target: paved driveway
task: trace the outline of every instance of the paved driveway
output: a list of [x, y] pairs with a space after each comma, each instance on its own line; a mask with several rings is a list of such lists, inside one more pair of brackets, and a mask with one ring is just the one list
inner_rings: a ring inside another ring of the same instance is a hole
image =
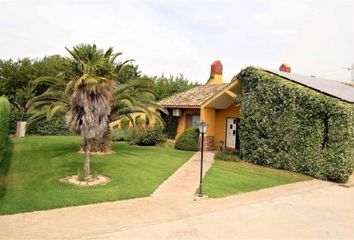
[[[210, 199], [199, 201], [193, 201], [192, 194], [198, 181], [189, 175], [195, 173], [190, 169], [198, 167], [196, 156], [189, 161], [154, 193], [152, 197], [130, 200], [37, 212], [12, 215], [0, 217], [0, 239], [275, 239], [354, 239], [354, 188], [344, 188], [332, 183], [314, 180], [286, 185], [238, 195], [221, 199]], [[212, 162], [212, 156], [207, 156], [206, 167], [210, 166]], [[170, 186], [179, 190], [172, 193], [168, 190]]]
[[[223, 199], [210, 204], [210, 209], [202, 213], [194, 214], [171, 221], [167, 221], [162, 223], [154, 223], [141, 227], [136, 227], [123, 231], [95, 236], [87, 239], [205, 239], [349, 239], [354, 239], [354, 189], [345, 189], [334, 185], [330, 185], [321, 187], [321, 183], [318, 188], [298, 192], [256, 202], [252, 202], [253, 194], [245, 194], [245, 198], [250, 198], [251, 203], [247, 203], [236, 197], [233, 197], [225, 201], [227, 206], [215, 210], [213, 204], [224, 204]], [[264, 196], [270, 193], [263, 190]], [[234, 206], [229, 202], [234, 200]], [[287, 190], [283, 187], [280, 191]], [[205, 202], [205, 207], [209, 204]]]

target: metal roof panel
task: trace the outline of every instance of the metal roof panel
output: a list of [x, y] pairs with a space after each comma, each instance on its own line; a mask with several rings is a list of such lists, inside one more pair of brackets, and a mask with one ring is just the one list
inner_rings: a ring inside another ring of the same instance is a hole
[[271, 73], [283, 78], [299, 84], [312, 89], [333, 97], [337, 98], [350, 103], [354, 103], [354, 87], [346, 83], [332, 80], [330, 80], [313, 76], [309, 76], [292, 73], [289, 73], [276, 70], [264, 69], [264, 71]]

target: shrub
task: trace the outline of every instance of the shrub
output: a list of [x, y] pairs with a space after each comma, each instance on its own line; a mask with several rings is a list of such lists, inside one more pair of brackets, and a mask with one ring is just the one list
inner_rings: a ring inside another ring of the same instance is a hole
[[10, 106], [8, 100], [4, 97], [0, 97], [0, 162], [2, 161], [5, 153], [7, 149], [8, 140], [9, 130], [9, 122]]
[[238, 153], [234, 152], [227, 152], [223, 151], [219, 151], [215, 153], [214, 158], [216, 160], [233, 161], [240, 161], [240, 157]]
[[114, 128], [112, 131], [112, 141], [130, 141], [134, 139], [135, 135], [135, 129], [133, 128]]
[[199, 132], [198, 128], [188, 128], [176, 139], [175, 148], [180, 150], [193, 151], [198, 151], [199, 149]]
[[136, 133], [135, 138], [134, 136], [133, 142], [139, 145], [144, 146], [153, 146], [157, 144], [161, 144], [165, 142], [166, 140], [166, 136], [164, 135], [161, 127], [145, 127], [147, 128], [142, 128], [137, 130]]
[[[66, 135], [70, 134], [70, 132], [66, 124], [64, 116], [59, 116], [54, 120], [43, 120], [35, 122], [30, 125], [28, 125], [26, 130], [26, 134], [31, 135]], [[17, 122], [21, 120], [21, 113], [17, 112], [12, 112], [10, 115], [10, 134], [15, 134]], [[23, 121], [27, 121], [32, 115], [31, 113], [25, 113], [23, 119]]]
[[259, 69], [249, 67], [239, 73], [238, 78], [241, 82], [242, 88], [240, 136], [240, 153], [242, 158], [253, 163], [307, 174], [320, 179], [345, 182], [352, 173], [354, 168], [354, 106], [305, 87], [301, 86]]

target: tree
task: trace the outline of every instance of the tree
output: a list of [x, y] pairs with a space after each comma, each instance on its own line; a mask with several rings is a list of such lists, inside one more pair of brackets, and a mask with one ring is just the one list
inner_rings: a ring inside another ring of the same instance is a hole
[[35, 85], [34, 87], [31, 83], [27, 86], [19, 89], [12, 98], [12, 104], [15, 108], [19, 112], [21, 113], [21, 117], [20, 121], [22, 121], [25, 113], [27, 113], [30, 109], [29, 101], [35, 96]]
[[164, 126], [164, 122], [160, 115], [160, 111], [161, 112], [167, 113], [167, 111], [157, 103], [157, 97], [155, 93], [152, 88], [154, 83], [151, 79], [146, 77], [142, 77], [129, 81], [128, 83], [119, 85], [115, 91], [114, 90], [112, 105], [111, 120], [117, 120], [121, 119], [126, 118], [134, 125], [135, 121], [131, 116], [135, 113], [144, 113], [148, 119], [154, 118], [159, 123]]
[[70, 130], [81, 135], [86, 143], [84, 149], [85, 154], [84, 161], [84, 177], [87, 181], [90, 177], [90, 140], [97, 138], [101, 138], [106, 130], [108, 125], [108, 119], [111, 110], [110, 106], [111, 94], [116, 84], [114, 78], [115, 74], [114, 67], [115, 69], [114, 61], [119, 54], [115, 54], [112, 47], [105, 51], [98, 49], [95, 44], [91, 45], [81, 44], [70, 50], [66, 48], [73, 60], [73, 64], [76, 74], [69, 82], [66, 87], [66, 92], [70, 97], [70, 108], [68, 114], [68, 123]]
[[[15, 62], [11, 60], [0, 61], [0, 95], [5, 95], [8, 99], [11, 104], [17, 109], [24, 109], [27, 101], [32, 97], [33, 97], [34, 87], [31, 83], [34, 75], [33, 70], [32, 61], [27, 58]], [[27, 92], [30, 96], [26, 96]]]
[[41, 94], [46, 91], [49, 85], [34, 82], [36, 79], [44, 76], [49, 77], [53, 77], [70, 68], [68, 60], [58, 55], [54, 55], [40, 59], [34, 59], [24, 58], [17, 61], [9, 60], [0, 60], [0, 95], [6, 95], [14, 109], [22, 113], [24, 113], [30, 110], [28, 103], [33, 97]]
[[66, 77], [62, 74], [60, 74], [56, 77], [42, 77], [35, 80], [35, 83], [44, 85], [49, 86], [45, 92], [40, 95], [33, 98], [29, 101], [29, 107], [34, 113], [29, 120], [29, 124], [38, 121], [45, 119], [50, 120], [54, 117], [66, 115], [70, 108], [69, 99], [70, 98], [69, 93], [65, 91], [67, 85], [70, 81], [70, 77]]
[[[142, 113], [146, 115], [147, 119], [154, 119], [158, 125], [164, 126], [164, 120], [160, 117], [160, 112], [167, 114], [167, 110], [166, 110], [157, 103], [156, 96], [152, 90], [151, 90], [153, 82], [148, 78], [140, 78], [131, 80], [124, 84], [119, 84], [113, 92], [111, 110], [111, 114], [109, 118], [110, 122], [123, 119], [127, 119], [134, 125], [137, 123], [133, 117], [136, 113]], [[111, 151], [111, 129], [107, 128], [106, 132], [104, 133], [102, 138], [95, 140], [91, 142], [91, 150], [95, 152], [107, 152]]]
[[153, 82], [154, 82], [153, 87], [153, 89], [157, 97], [157, 101], [173, 95], [177, 93], [183, 92], [194, 87], [198, 85], [196, 82], [194, 83], [191, 82], [184, 77], [183, 74], [178, 75], [180, 76], [175, 77], [171, 75], [168, 78], [163, 75], [159, 77], [156, 76], [152, 78]]
[[131, 63], [132, 64], [127, 64], [123, 66], [122, 67], [117, 76], [117, 81], [121, 84], [125, 84], [132, 80], [136, 79], [141, 77], [141, 72], [138, 65], [135, 65]]

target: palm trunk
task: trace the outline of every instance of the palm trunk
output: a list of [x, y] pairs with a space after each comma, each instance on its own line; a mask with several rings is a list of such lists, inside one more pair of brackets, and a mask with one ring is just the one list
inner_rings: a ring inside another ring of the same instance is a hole
[[85, 139], [86, 145], [84, 148], [85, 153], [84, 162], [84, 178], [86, 182], [90, 177], [90, 144], [91, 146], [90, 141], [86, 140]]
[[[112, 132], [108, 125], [107, 129], [103, 135], [102, 138], [90, 140], [91, 148], [91, 152], [111, 152]], [[84, 148], [87, 143], [86, 141], [84, 146]]]

